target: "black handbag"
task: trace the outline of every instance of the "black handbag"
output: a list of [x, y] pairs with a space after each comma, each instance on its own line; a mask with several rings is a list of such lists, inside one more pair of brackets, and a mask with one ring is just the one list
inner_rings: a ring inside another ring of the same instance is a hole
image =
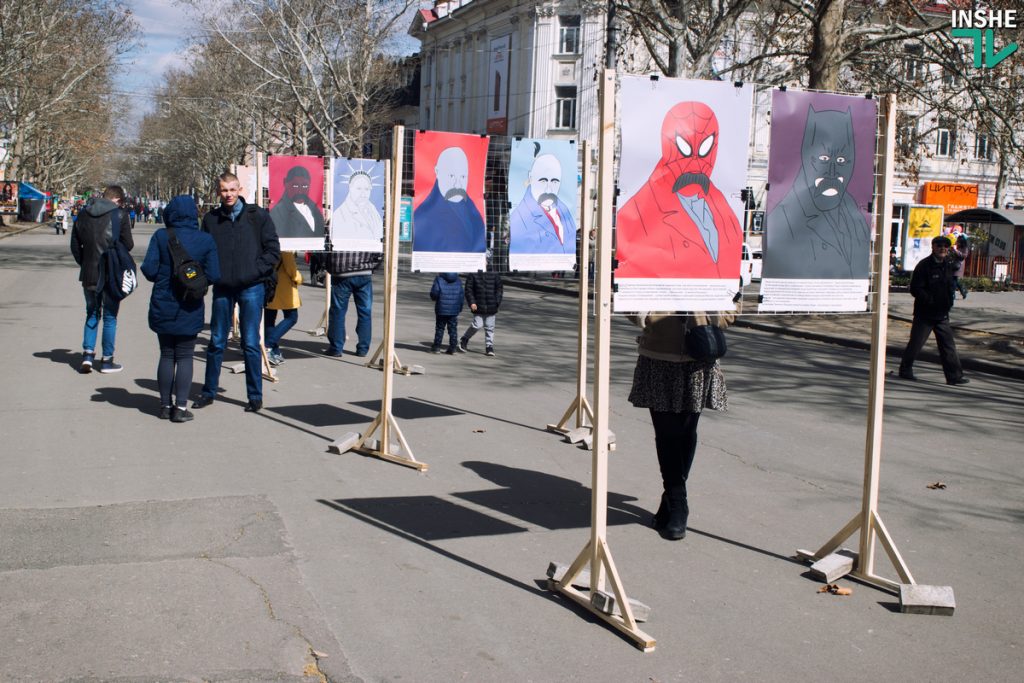
[[691, 328], [685, 333], [684, 342], [686, 354], [698, 361], [709, 362], [719, 359], [726, 354], [727, 346], [724, 331], [715, 325], [700, 325]]

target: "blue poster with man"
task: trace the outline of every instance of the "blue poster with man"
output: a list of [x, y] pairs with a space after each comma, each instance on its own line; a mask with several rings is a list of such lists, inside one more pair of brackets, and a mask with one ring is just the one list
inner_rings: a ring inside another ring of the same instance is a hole
[[571, 270], [576, 262], [577, 248], [578, 182], [576, 145], [574, 141], [529, 139], [512, 140], [510, 162], [508, 195], [513, 205], [509, 218], [509, 265], [512, 270]]

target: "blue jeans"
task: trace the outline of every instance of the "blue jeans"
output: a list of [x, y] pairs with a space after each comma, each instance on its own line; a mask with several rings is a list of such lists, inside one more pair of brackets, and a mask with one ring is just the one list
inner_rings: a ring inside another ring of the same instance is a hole
[[102, 358], [110, 358], [114, 355], [117, 324], [117, 318], [120, 302], [111, 298], [107, 293], [83, 288], [86, 305], [86, 318], [83, 337], [83, 350], [88, 353], [95, 353], [99, 322], [101, 318], [103, 323], [102, 334]]
[[298, 309], [293, 309], [283, 310], [283, 320], [279, 323], [275, 324], [277, 316], [278, 310], [274, 309], [265, 309], [264, 314], [264, 342], [267, 349], [277, 351], [279, 346], [279, 342], [283, 337], [296, 323], [298, 319]]
[[211, 331], [210, 342], [207, 348], [205, 378], [202, 395], [215, 398], [219, 387], [219, 378], [228, 335], [231, 326], [233, 309], [237, 303], [239, 310], [239, 322], [244, 360], [247, 395], [248, 401], [262, 400], [262, 355], [260, 349], [260, 326], [263, 320], [264, 286], [261, 282], [245, 288], [237, 289], [214, 286], [210, 322]]
[[357, 355], [367, 355], [370, 346], [372, 330], [372, 275], [361, 275], [357, 276], [332, 278], [331, 298], [329, 314], [328, 337], [331, 352], [340, 354], [343, 350], [345, 335], [345, 318], [347, 311], [350, 294], [355, 302], [357, 317], [356, 331], [357, 341], [356, 351]]

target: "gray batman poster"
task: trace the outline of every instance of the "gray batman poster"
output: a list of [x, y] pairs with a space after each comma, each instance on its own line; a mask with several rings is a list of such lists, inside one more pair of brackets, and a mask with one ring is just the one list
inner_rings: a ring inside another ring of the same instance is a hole
[[873, 194], [874, 151], [876, 141], [877, 109], [875, 100], [857, 96], [775, 90], [772, 99], [771, 128], [761, 310], [864, 310], [869, 273], [871, 237], [870, 206]]

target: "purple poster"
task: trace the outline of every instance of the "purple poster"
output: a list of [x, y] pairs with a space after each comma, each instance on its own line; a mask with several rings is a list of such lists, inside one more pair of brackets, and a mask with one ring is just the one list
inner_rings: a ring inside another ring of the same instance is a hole
[[872, 199], [877, 120], [876, 101], [865, 97], [775, 90], [772, 99], [771, 128], [761, 310], [772, 311], [789, 310], [840, 311], [865, 310], [870, 265], [871, 219], [869, 208]]

